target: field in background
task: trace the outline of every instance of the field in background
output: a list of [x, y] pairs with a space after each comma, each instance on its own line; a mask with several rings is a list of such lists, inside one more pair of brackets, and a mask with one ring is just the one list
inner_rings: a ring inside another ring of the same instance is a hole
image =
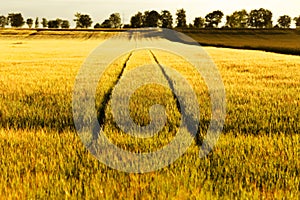
[[[42, 36], [35, 34], [16, 31], [14, 36], [10, 34], [0, 37], [0, 125], [0, 197], [17, 198], [76, 198], [163, 199], [170, 198], [181, 199], [226, 198], [224, 199], [241, 198], [271, 199], [278, 198], [296, 199], [299, 195], [299, 171], [300, 89], [300, 57], [247, 50], [220, 49], [212, 47], [205, 47], [220, 70], [225, 86], [227, 98], [227, 114], [224, 131], [214, 150], [204, 159], [198, 158], [199, 145], [196, 140], [184, 155], [170, 166], [155, 172], [144, 174], [128, 174], [111, 169], [100, 163], [89, 154], [77, 136], [73, 126], [71, 106], [73, 84], [77, 73], [82, 63], [91, 51], [113, 33], [98, 33], [94, 37], [85, 32], [71, 33], [68, 37], [46, 33]], [[157, 51], [142, 51], [134, 53], [129, 60], [121, 58], [113, 64], [99, 83], [99, 87], [108, 90], [112, 87], [125, 61], [129, 70], [147, 61], [154, 62], [153, 54], [161, 64], [170, 64], [186, 77], [193, 87], [200, 102], [202, 128], [199, 133], [205, 133], [205, 122], [210, 119], [205, 85], [193, 76], [193, 72], [178, 58], [172, 55]], [[120, 146], [134, 150], [157, 149], [156, 144], [148, 141], [138, 147], [137, 141], [124, 138], [110, 122], [111, 119], [107, 111], [106, 127], [108, 136]], [[138, 91], [133, 99], [133, 106], [142, 101], [146, 105], [162, 101], [168, 106], [170, 113], [177, 112], [168, 90], [157, 89], [152, 92], [158, 97], [148, 100], [142, 97], [150, 91], [152, 86]], [[138, 123], [147, 123], [147, 113], [137, 106], [131, 115], [146, 118]], [[168, 128], [176, 129], [176, 117], [169, 121]], [[100, 108], [104, 93], [99, 90], [98, 95]], [[162, 145], [167, 142], [172, 135], [166, 135]], [[106, 112], [110, 107], [104, 104]]]
[[[177, 31], [184, 33], [191, 37], [203, 46], [225, 47], [237, 49], [260, 50], [284, 54], [296, 55], [300, 55], [300, 29], [174, 29]], [[67, 30], [59, 29], [0, 29], [0, 36], [7, 38], [21, 37], [28, 38], [43, 38], [47, 37], [68, 39], [72, 38], [91, 39], [100, 39], [104, 37], [106, 38], [119, 32], [130, 30], [131, 29], [65, 29]]]
[[201, 30], [193, 29], [179, 29], [177, 30], [186, 34], [204, 46], [227, 47], [231, 48], [240, 49], [260, 50], [272, 52], [285, 54], [300, 55], [300, 30], [296, 29], [287, 29], [289, 30], [281, 29], [218, 29], [199, 29]]

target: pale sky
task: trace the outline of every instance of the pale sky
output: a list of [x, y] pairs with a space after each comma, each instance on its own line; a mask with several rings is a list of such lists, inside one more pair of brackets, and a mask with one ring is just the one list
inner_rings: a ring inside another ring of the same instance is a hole
[[[12, 12], [21, 12], [25, 18], [33, 18], [37, 17], [41, 18], [54, 19], [58, 18], [65, 19], [72, 21], [76, 12], [80, 12], [84, 14], [88, 14], [92, 17], [94, 24], [97, 22], [101, 23], [108, 18], [111, 13], [118, 12], [120, 13], [124, 23], [129, 23], [130, 17], [138, 12], [138, 11], [155, 10], [159, 12], [162, 10], [169, 10], [172, 14], [175, 22], [176, 15], [175, 14], [177, 9], [183, 8], [186, 10], [187, 18], [187, 23], [191, 23], [195, 17], [205, 17], [206, 14], [215, 10], [220, 10], [224, 13], [223, 22], [227, 21], [225, 16], [237, 10], [245, 9], [249, 12], [253, 9], [265, 8], [271, 10], [273, 13], [273, 24], [275, 25], [279, 16], [287, 14], [293, 18], [300, 15], [300, 0], [249, 0], [185, 0], [187, 1], [179, 0], [0, 0], [0, 15], [6, 15]], [[294, 28], [294, 20], [292, 23]], [[73, 22], [70, 24], [74, 26]]]

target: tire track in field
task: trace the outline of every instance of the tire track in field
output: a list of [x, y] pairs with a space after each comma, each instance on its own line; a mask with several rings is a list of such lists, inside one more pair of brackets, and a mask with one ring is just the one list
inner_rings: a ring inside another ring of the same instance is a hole
[[155, 61], [158, 65], [163, 75], [167, 81], [172, 91], [173, 97], [175, 99], [177, 108], [180, 113], [181, 111], [180, 104], [178, 99], [174, 93], [175, 89], [172, 79], [167, 75], [167, 73], [164, 68], [160, 63], [158, 60], [158, 59], [153, 52], [154, 51], [149, 50]]
[[[169, 76], [163, 65], [161, 64], [160, 63], [158, 59], [155, 55], [153, 51], [149, 50], [152, 55], [155, 61], [161, 69], [162, 73], [167, 81], [172, 91], [173, 97], [176, 102], [176, 106], [181, 115], [185, 113], [190, 113], [187, 111], [188, 109], [185, 104], [181, 105], [178, 98], [176, 95], [176, 88], [175, 88], [173, 79]], [[186, 126], [185, 128], [191, 133], [193, 137], [196, 136], [192, 134], [194, 131], [192, 127], [193, 127], [193, 124], [198, 123], [199, 123], [198, 120], [189, 115], [188, 115], [184, 117], [186, 118], [181, 118], [181, 120], [185, 120], [183, 122]], [[197, 133], [199, 131], [198, 129]]]
[[[99, 125], [99, 127], [95, 129], [93, 131], [93, 140], [96, 141], [97, 141], [98, 137], [98, 135], [104, 124], [106, 119], [105, 116], [105, 111], [111, 98], [111, 96], [115, 86], [117, 85], [124, 72], [131, 57], [133, 53], [134, 52], [130, 52], [129, 56], [127, 58], [123, 64], [123, 65], [122, 69], [113, 85], [107, 92], [104, 96], [103, 100], [100, 105], [101, 105], [97, 112], [98, 112], [97, 116]], [[97, 127], [96, 125], [95, 127]], [[98, 129], [99, 128], [99, 131]]]

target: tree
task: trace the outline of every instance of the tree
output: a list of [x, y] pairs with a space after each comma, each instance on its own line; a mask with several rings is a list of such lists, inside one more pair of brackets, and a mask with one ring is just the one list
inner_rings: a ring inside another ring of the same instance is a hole
[[296, 27], [300, 27], [300, 15], [299, 17], [295, 17], [294, 19]]
[[152, 10], [152, 11], [148, 13], [145, 19], [145, 22], [144, 27], [158, 27], [160, 24], [160, 14], [156, 11]]
[[90, 16], [86, 14], [76, 13], [75, 16], [76, 18], [74, 20], [76, 23], [76, 28], [89, 28], [92, 24], [92, 20]]
[[291, 17], [290, 17], [287, 15], [282, 15], [284, 16], [280, 16], [278, 20], [278, 24], [280, 28], [289, 28], [291, 24]]
[[232, 28], [245, 28], [247, 27], [248, 19], [248, 14], [246, 10], [243, 10], [239, 11], [235, 11], [233, 14], [226, 16], [226, 24], [225, 26]]
[[38, 28], [39, 26], [39, 19], [40, 18], [36, 17], [35, 24], [35, 28]]
[[114, 13], [110, 15], [109, 20], [111, 24], [111, 27], [114, 28], [121, 28], [121, 18], [119, 13]]
[[61, 24], [61, 28], [62, 28], [66, 29], [70, 27], [70, 24], [68, 20], [62, 20]]
[[173, 24], [173, 19], [172, 15], [169, 11], [165, 10], [163, 10], [162, 12], [161, 10], [160, 21], [161, 19], [162, 28], [172, 28]]
[[60, 28], [63, 22], [64, 21], [58, 18], [56, 20], [52, 20], [48, 21], [48, 28]]
[[131, 17], [130, 23], [132, 28], [139, 28], [143, 26], [143, 14], [140, 12], [137, 13], [137, 14]]
[[194, 22], [193, 27], [198, 28], [203, 28], [204, 26], [204, 22], [205, 22], [204, 18], [200, 17], [196, 17], [194, 20]]
[[62, 24], [63, 20], [59, 18], [56, 19], [56, 20], [58, 24], [58, 28], [60, 28]]
[[46, 28], [48, 26], [48, 22], [46, 18], [42, 18], [42, 24], [43, 28]]
[[27, 24], [29, 28], [32, 28], [33, 23], [33, 19], [32, 18], [28, 18], [26, 21], [26, 25]]
[[249, 17], [248, 22], [249, 26], [257, 28], [271, 28], [272, 26], [272, 12], [266, 9], [261, 8], [258, 10], [256, 9], [251, 11], [249, 14]]
[[179, 11], [178, 9], [176, 13], [177, 17], [176, 19], [177, 27], [180, 28], [187, 27], [186, 20], [186, 11], [183, 9], [179, 9]]
[[101, 28], [101, 25], [98, 23], [97, 22], [94, 26], [94, 29]]
[[9, 24], [13, 27], [21, 27], [23, 26], [25, 22], [24, 23], [24, 19], [21, 13], [10, 13], [8, 16], [8, 20]]
[[109, 19], [108, 19], [104, 20], [105, 21], [101, 24], [101, 28], [111, 28], [111, 24]]
[[59, 21], [55, 20], [49, 20], [48, 23], [48, 28], [59, 28]]
[[125, 24], [124, 23], [123, 28], [130, 28], [131, 27], [130, 24]]
[[142, 27], [148, 27], [147, 21], [146, 20], [150, 12], [151, 11], [145, 11], [143, 15], [142, 16]]
[[206, 26], [207, 27], [212, 27], [210, 28], [216, 27], [214, 28], [218, 27], [218, 25], [221, 21], [224, 15], [222, 11], [218, 10], [216, 11], [214, 11], [210, 13], [205, 16]]
[[8, 25], [8, 22], [6, 17], [4, 16], [0, 16], [0, 28], [5, 28], [6, 25]]

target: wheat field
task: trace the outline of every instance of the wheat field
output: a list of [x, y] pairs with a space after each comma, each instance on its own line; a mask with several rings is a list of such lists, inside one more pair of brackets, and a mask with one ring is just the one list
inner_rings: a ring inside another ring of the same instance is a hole
[[155, 50], [145, 50], [133, 52], [128, 61], [128, 55], [119, 58], [111, 65], [99, 81], [96, 104], [98, 109], [105, 112], [103, 125], [106, 135], [118, 146], [131, 151], [144, 152], [156, 150], [170, 142], [177, 130], [180, 114], [170, 90], [156, 85], [151, 85], [140, 88], [133, 96], [131, 102], [131, 115], [136, 122], [143, 125], [149, 123], [149, 119], [147, 107], [157, 103], [165, 105], [168, 118], [167, 123], [161, 133], [153, 138], [144, 140], [131, 138], [123, 134], [113, 122], [109, 100], [105, 99], [107, 92], [114, 86], [125, 62], [127, 62], [124, 74], [137, 66], [158, 61], [162, 64], [170, 65], [184, 76], [192, 86], [197, 96], [201, 110], [200, 116], [201, 122], [197, 137], [185, 154], [172, 164], [158, 171], [141, 174], [124, 173], [110, 168], [96, 160], [84, 146], [77, 135], [72, 119], [72, 94], [75, 78], [81, 65], [92, 50], [108, 37], [106, 33], [93, 38], [83, 36], [66, 38], [47, 35], [32, 38], [25, 35], [10, 37], [0, 37], [0, 139], [0, 199], [34, 199], [38, 198], [95, 199], [260, 199], [297, 199], [299, 195], [299, 177], [300, 83], [300, 57], [249, 50], [239, 50], [204, 47], [220, 70], [226, 91], [227, 113], [224, 130], [212, 152], [205, 158], [199, 158], [199, 144], [207, 128], [207, 123], [210, 119], [209, 98], [206, 86], [202, 79], [195, 74], [194, 68], [179, 57], [163, 51]]

